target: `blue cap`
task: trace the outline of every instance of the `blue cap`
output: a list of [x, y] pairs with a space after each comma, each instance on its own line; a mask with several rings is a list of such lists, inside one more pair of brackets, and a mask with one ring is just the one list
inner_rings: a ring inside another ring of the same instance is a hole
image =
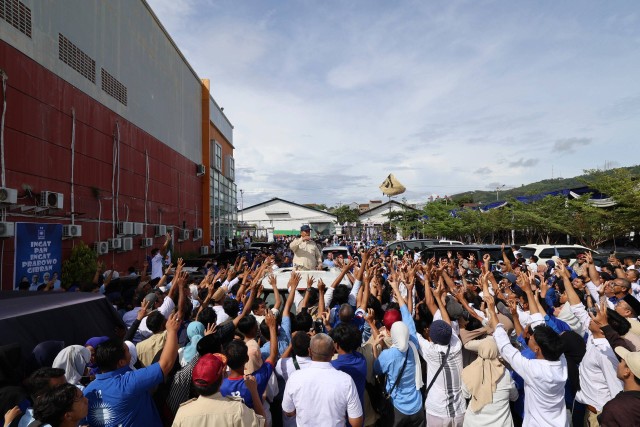
[[309, 225], [303, 225], [300, 230], [303, 231], [307, 231], [307, 232], [311, 231], [311, 229]]

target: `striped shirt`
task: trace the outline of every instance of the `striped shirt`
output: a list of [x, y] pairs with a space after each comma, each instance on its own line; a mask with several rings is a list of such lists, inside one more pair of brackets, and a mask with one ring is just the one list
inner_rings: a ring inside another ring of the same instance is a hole
[[[425, 402], [426, 413], [440, 418], [453, 418], [464, 414], [466, 409], [465, 401], [462, 395], [462, 383], [461, 376], [463, 367], [462, 356], [462, 344], [457, 335], [452, 334], [449, 355], [442, 369], [429, 392]], [[427, 363], [427, 379], [425, 383], [428, 386], [441, 365], [447, 351], [447, 346], [440, 345], [430, 342], [418, 334], [421, 355]]]

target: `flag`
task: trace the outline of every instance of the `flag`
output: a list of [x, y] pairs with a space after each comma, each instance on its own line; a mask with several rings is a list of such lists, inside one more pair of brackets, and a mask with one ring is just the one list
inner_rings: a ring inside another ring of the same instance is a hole
[[379, 187], [383, 194], [389, 196], [389, 197], [401, 194], [405, 192], [406, 188], [395, 178], [393, 174], [389, 174], [387, 178], [384, 181]]

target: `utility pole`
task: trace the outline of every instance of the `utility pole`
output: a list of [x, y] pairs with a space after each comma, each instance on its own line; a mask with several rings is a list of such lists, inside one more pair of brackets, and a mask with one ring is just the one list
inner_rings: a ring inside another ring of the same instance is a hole
[[240, 189], [241, 197], [241, 223], [244, 223], [243, 218], [243, 189]]
[[500, 186], [497, 186], [496, 189], [496, 201], [500, 200], [499, 199], [499, 191], [505, 187], [506, 185], [504, 184]]

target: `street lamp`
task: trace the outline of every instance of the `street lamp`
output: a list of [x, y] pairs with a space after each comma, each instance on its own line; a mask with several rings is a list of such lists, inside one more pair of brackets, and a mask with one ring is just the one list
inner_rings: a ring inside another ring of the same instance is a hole
[[496, 189], [496, 201], [500, 200], [499, 199], [499, 191], [505, 187], [506, 185], [504, 184], [500, 186], [497, 186]]

